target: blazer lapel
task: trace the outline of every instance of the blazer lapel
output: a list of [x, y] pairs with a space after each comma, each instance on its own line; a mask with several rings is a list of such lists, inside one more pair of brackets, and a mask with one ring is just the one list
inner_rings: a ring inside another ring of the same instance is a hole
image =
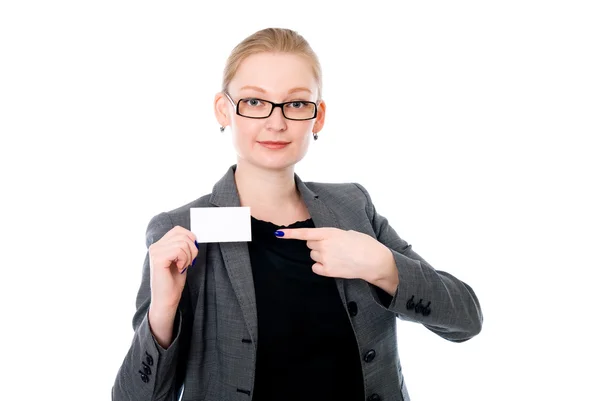
[[[223, 242], [218, 244], [220, 248], [227, 272], [243, 314], [251, 337], [255, 346], [257, 343], [257, 316], [255, 292], [247, 242]], [[333, 213], [319, 198], [318, 194], [308, 188], [298, 175], [294, 174], [296, 186], [300, 192], [316, 227], [340, 227]], [[209, 202], [218, 207], [237, 207], [241, 206], [234, 175], [237, 165], [232, 165], [227, 172], [215, 185]], [[345, 304], [345, 297], [342, 279], [337, 278], [336, 282], [340, 295]]]

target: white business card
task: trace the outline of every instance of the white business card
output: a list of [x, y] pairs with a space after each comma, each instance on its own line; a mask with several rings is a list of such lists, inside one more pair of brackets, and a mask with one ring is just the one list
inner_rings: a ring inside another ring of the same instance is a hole
[[221, 242], [238, 242], [251, 241], [251, 220], [250, 207], [203, 207], [201, 208], [190, 208], [190, 214], [191, 230], [195, 235], [198, 243]]

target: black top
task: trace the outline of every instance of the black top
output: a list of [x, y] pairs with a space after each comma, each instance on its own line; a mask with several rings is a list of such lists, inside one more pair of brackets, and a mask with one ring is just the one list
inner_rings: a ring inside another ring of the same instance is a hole
[[252, 241], [248, 243], [255, 286], [258, 320], [258, 338], [256, 372], [253, 401], [286, 400], [318, 401], [323, 400], [365, 400], [360, 356], [353, 329], [337, 288], [334, 278], [319, 276], [312, 271], [312, 266], [315, 262], [310, 258], [310, 250], [306, 245], [306, 241], [277, 238], [273, 232], [280, 228], [315, 227], [312, 219], [296, 222], [288, 226], [281, 226], [251, 217]]

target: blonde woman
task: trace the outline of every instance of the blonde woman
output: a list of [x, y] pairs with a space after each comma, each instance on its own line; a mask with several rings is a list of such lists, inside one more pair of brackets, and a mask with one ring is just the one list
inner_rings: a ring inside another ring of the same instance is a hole
[[[112, 391], [113, 400], [225, 400], [254, 401], [279, 400], [409, 401], [409, 397], [397, 351], [396, 318], [420, 323], [445, 339], [456, 342], [468, 340], [481, 331], [482, 315], [479, 303], [471, 287], [451, 275], [433, 268], [411, 248], [376, 210], [366, 189], [358, 183], [330, 184], [304, 181], [293, 171], [323, 127], [326, 113], [319, 60], [303, 37], [289, 29], [264, 29], [251, 35], [234, 48], [226, 63], [221, 91], [215, 96], [214, 111], [222, 131], [229, 126], [238, 159], [215, 185], [212, 192], [176, 209], [155, 215], [147, 226], [146, 243], [148, 248], [133, 321], [134, 333], [132, 344], [118, 372]], [[190, 228], [190, 207], [251, 207], [252, 242], [198, 243]]]

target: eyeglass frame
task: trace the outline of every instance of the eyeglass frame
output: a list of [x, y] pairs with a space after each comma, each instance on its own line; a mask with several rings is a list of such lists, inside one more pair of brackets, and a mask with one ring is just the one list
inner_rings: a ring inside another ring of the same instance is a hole
[[[318, 114], [318, 103], [310, 101], [300, 100], [278, 103], [255, 97], [247, 97], [241, 98], [236, 102], [232, 98], [228, 92], [224, 91], [223, 92], [230, 101], [235, 108], [236, 114], [243, 117], [247, 118], [256, 119], [264, 119], [269, 118], [272, 114], [274, 109], [277, 107], [281, 108], [283, 117], [291, 121], [306, 121], [311, 120], [316, 118]], [[249, 99], [254, 99], [262, 101], [271, 104], [271, 111], [267, 116], [263, 117], [252, 117], [240, 114], [239, 109], [239, 104], [242, 100], [246, 100]], [[283, 106], [292, 103], [298, 103], [296, 102], [310, 103], [314, 105], [315, 107], [314, 115], [310, 118], [298, 119], [293, 119], [286, 116], [284, 111]]]

